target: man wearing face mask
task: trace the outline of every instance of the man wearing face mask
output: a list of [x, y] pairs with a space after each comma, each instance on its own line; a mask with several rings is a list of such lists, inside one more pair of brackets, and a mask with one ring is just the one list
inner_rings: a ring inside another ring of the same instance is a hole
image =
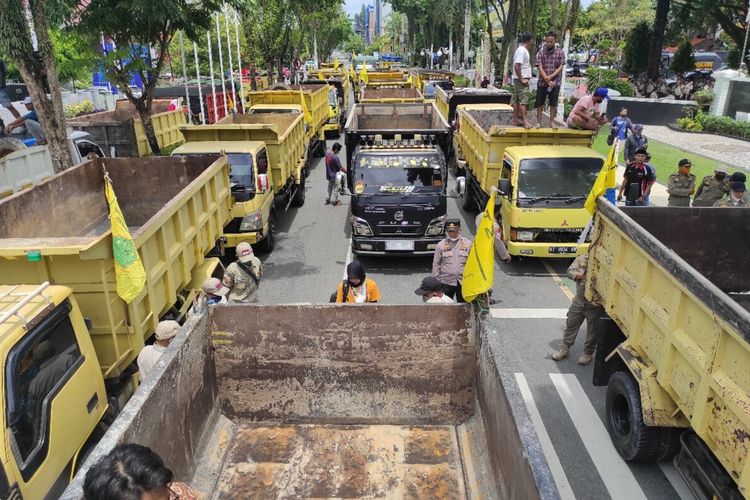
[[718, 167], [715, 171], [714, 176], [706, 176], [698, 186], [695, 193], [692, 206], [697, 207], [701, 206], [706, 207], [713, 206], [715, 203], [723, 198], [725, 194], [729, 192], [729, 184], [727, 180], [727, 172], [723, 167]]
[[354, 261], [347, 265], [347, 279], [338, 285], [335, 303], [373, 303], [377, 302], [381, 299], [381, 295], [378, 286], [373, 280], [366, 277], [365, 271], [361, 263]]
[[713, 205], [714, 207], [733, 208], [750, 208], [750, 204], [745, 197], [746, 189], [744, 182], [732, 182], [730, 185], [730, 192], [727, 198], [718, 201]]
[[461, 236], [460, 219], [449, 219], [446, 223], [446, 233], [447, 237], [437, 244], [433, 260], [432, 276], [438, 279], [443, 285], [445, 294], [459, 302], [464, 302], [463, 296], [461, 292], [461, 280], [471, 247], [472, 241]]

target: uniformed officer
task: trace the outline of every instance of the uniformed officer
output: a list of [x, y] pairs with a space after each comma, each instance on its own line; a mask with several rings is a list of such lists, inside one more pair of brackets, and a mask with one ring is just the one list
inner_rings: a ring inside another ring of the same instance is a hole
[[447, 237], [437, 244], [433, 260], [432, 275], [442, 283], [446, 294], [458, 302], [464, 302], [461, 290], [461, 282], [464, 270], [472, 244], [471, 240], [461, 236], [460, 219], [448, 219], [446, 223], [446, 233]]
[[692, 205], [695, 207], [700, 206], [708, 207], [713, 206], [715, 202], [722, 199], [725, 194], [729, 192], [729, 187], [727, 179], [727, 172], [725, 168], [721, 167], [717, 167], [713, 176], [706, 176], [697, 187]]
[[750, 208], [750, 202], [745, 198], [746, 190], [745, 183], [739, 182], [733, 182], [730, 186], [730, 194], [725, 198], [716, 202], [713, 206], [715, 207], [734, 208]]
[[[737, 171], [732, 174], [729, 178], [728, 181], [730, 184], [734, 182], [740, 182], [746, 185], [746, 173]], [[743, 196], [744, 201], [750, 205], [750, 193], [746, 190]]]
[[602, 317], [604, 313], [601, 307], [593, 304], [587, 300], [584, 293], [585, 289], [585, 279], [588, 266], [588, 254], [584, 254], [577, 257], [569, 267], [567, 271], [568, 276], [576, 282], [576, 294], [567, 313], [566, 325], [561, 348], [552, 354], [552, 360], [560, 361], [568, 357], [570, 349], [574, 343], [581, 326], [586, 319], [587, 327], [587, 334], [584, 346], [584, 350], [578, 360], [578, 364], [585, 365], [590, 363], [596, 347], [597, 339], [603, 327]]
[[257, 303], [258, 287], [262, 272], [262, 268], [260, 260], [254, 256], [252, 248], [250, 244], [246, 242], [242, 242], [237, 245], [236, 250], [237, 260], [229, 265], [226, 269], [223, 281], [224, 285], [230, 289], [228, 296], [228, 303]]
[[695, 186], [696, 180], [695, 175], [690, 173], [691, 163], [688, 159], [681, 159], [678, 164], [678, 172], [669, 176], [667, 191], [669, 193], [668, 206], [672, 207], [676, 206], [685, 207], [690, 207], [690, 197], [695, 191]]

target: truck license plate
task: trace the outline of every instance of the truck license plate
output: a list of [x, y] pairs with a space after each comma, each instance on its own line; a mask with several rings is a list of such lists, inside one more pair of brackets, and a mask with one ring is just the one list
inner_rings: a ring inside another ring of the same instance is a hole
[[414, 241], [408, 240], [397, 240], [395, 241], [386, 241], [385, 245], [386, 251], [414, 251]]
[[556, 253], [560, 254], [564, 253], [567, 254], [572, 253], [576, 253], [576, 247], [549, 247], [549, 252], [552, 253]]

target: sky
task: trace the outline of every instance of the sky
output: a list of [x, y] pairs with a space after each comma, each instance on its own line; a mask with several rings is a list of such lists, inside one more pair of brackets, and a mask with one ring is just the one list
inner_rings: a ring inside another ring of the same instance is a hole
[[[346, 13], [351, 16], [361, 11], [362, 5], [368, 3], [372, 3], [365, 0], [345, 0], [345, 5], [344, 5]], [[581, 4], [583, 8], [587, 8], [595, 0], [582, 0]]]

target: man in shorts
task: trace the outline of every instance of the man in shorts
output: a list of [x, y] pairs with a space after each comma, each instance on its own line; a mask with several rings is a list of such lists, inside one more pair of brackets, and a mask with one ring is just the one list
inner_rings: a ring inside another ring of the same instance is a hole
[[521, 41], [516, 49], [513, 60], [513, 124], [519, 126], [519, 114], [524, 128], [531, 128], [531, 124], [527, 121], [527, 108], [530, 97], [530, 82], [532, 75], [530, 61], [530, 55], [528, 49], [532, 41], [532, 34], [526, 31], [521, 37]]
[[537, 127], [541, 127], [542, 123], [542, 114], [545, 102], [546, 100], [549, 105], [549, 116], [550, 126], [553, 126], [553, 122], [557, 112], [558, 101], [560, 90], [561, 76], [565, 63], [565, 56], [563, 50], [556, 46], [557, 39], [555, 31], [549, 31], [545, 37], [545, 44], [538, 52], [536, 58], [536, 65], [539, 75], [536, 98]]
[[585, 96], [577, 101], [570, 113], [567, 119], [567, 124], [569, 128], [584, 130], [590, 130], [597, 132], [600, 127], [607, 123], [606, 116], [601, 113], [599, 107], [604, 99], [610, 99], [608, 95], [608, 89], [604, 87], [598, 87], [593, 94]]

